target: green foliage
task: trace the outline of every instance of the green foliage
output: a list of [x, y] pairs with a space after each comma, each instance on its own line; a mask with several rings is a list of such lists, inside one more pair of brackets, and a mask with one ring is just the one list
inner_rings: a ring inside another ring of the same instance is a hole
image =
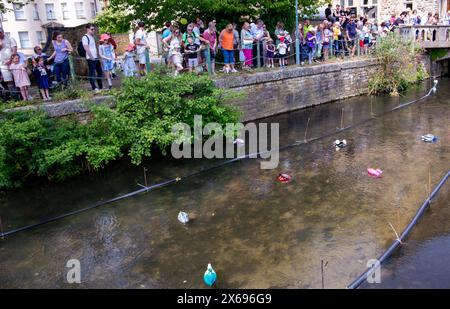
[[110, 162], [127, 154], [134, 164], [140, 164], [143, 158], [150, 156], [156, 150], [166, 153], [167, 149], [177, 137], [171, 131], [176, 123], [185, 123], [192, 126], [194, 115], [201, 115], [204, 122], [216, 122], [222, 125], [238, 122], [239, 113], [233, 108], [222, 103], [226, 96], [214, 86], [213, 82], [207, 77], [184, 74], [174, 78], [169, 76], [160, 70], [158, 70], [141, 79], [127, 78], [123, 84], [123, 88], [116, 93], [116, 109], [113, 110], [106, 106], [91, 106], [92, 120], [84, 125], [73, 119], [49, 119], [41, 112], [27, 112], [7, 113], [0, 121], [0, 189], [18, 187], [31, 176], [40, 176], [59, 181], [86, 171], [93, 171], [103, 168]]
[[83, 88], [81, 82], [77, 80], [75, 80], [70, 82], [67, 86], [58, 91], [53, 94], [53, 99], [56, 101], [79, 99], [87, 100], [92, 98], [93, 97], [93, 93]]
[[116, 10], [109, 7], [102, 10], [95, 18], [94, 22], [99, 28], [100, 33], [109, 32], [113, 34], [122, 33], [126, 33], [130, 30], [131, 24], [131, 17], [126, 13], [126, 10]]
[[[129, 11], [134, 12], [124, 18], [128, 22], [134, 22], [137, 20], [145, 21], [147, 26], [151, 29], [160, 29], [166, 21], [178, 21], [183, 18], [194, 22], [196, 17], [200, 17], [205, 21], [216, 19], [218, 23], [218, 30], [222, 29], [227, 23], [232, 22], [240, 23], [244, 20], [254, 20], [260, 17], [264, 19], [269, 27], [273, 28], [277, 21], [282, 21], [286, 24], [286, 28], [290, 29], [294, 27], [295, 7], [295, 0], [280, 0], [276, 1], [268, 0], [224, 0], [220, 1], [212, 0], [155, 0], [151, 1], [131, 0], [110, 0], [111, 10], [118, 11]], [[301, 16], [309, 16], [315, 13], [318, 7], [330, 1], [326, 0], [299, 0], [299, 8]]]
[[386, 93], [396, 96], [403, 92], [411, 85], [427, 77], [426, 73], [419, 61], [418, 57], [421, 51], [418, 47], [415, 42], [403, 40], [393, 33], [385, 38], [380, 39], [377, 43], [375, 55], [381, 67], [378, 71], [371, 75], [369, 81], [369, 94]]
[[446, 56], [449, 51], [448, 49], [432, 49], [431, 52], [431, 60], [434, 61], [438, 60], [438, 59]]

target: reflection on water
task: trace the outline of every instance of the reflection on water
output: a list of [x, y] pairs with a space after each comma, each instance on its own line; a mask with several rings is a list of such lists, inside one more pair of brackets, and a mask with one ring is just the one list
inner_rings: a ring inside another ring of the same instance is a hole
[[[212, 264], [218, 275], [217, 288], [321, 288], [320, 260], [329, 261], [325, 273], [325, 288], [343, 288], [365, 269], [366, 260], [378, 257], [394, 238], [389, 222], [399, 231], [405, 227], [426, 196], [429, 173], [433, 187], [447, 170], [450, 157], [449, 88], [448, 80], [443, 80], [438, 93], [422, 102], [323, 140], [280, 152], [280, 166], [274, 170], [261, 170], [258, 159], [241, 161], [148, 193], [125, 200], [0, 240], [0, 287], [127, 287], [193, 288], [204, 287], [202, 277], [208, 263]], [[133, 190], [142, 179], [142, 167], [133, 168], [123, 162], [102, 173], [78, 178], [65, 184], [33, 186], [1, 197], [0, 212], [6, 230], [92, 204], [97, 201]], [[422, 95], [426, 89], [420, 87], [401, 99], [360, 97], [263, 120], [263, 122], [280, 122], [280, 146], [304, 139], [306, 123], [310, 117], [309, 138], [317, 137], [341, 125], [341, 112], [344, 108], [344, 127]], [[182, 175], [219, 162], [210, 160], [194, 160], [176, 161], [161, 158], [156, 162], [147, 162], [152, 183]], [[66, 261], [74, 258], [81, 260], [81, 286], [66, 284]], [[367, 167], [383, 168], [383, 179], [374, 179], [367, 177]], [[439, 143], [427, 144], [419, 140], [423, 133], [432, 133], [440, 137]], [[196, 218], [186, 225], [178, 223], [177, 214], [182, 210]], [[287, 184], [277, 183], [276, 178], [281, 171], [293, 175], [293, 181]], [[337, 152], [332, 144], [334, 140], [346, 138], [350, 146]], [[448, 199], [435, 201], [433, 208], [443, 207]], [[434, 217], [432, 221], [439, 225], [442, 217]]]

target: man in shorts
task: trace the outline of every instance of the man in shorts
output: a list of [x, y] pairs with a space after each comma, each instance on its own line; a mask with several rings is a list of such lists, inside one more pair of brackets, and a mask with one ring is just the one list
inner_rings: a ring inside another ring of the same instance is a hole
[[139, 74], [144, 77], [146, 70], [146, 56], [147, 44], [146, 37], [147, 39], [147, 34], [144, 28], [145, 27], [145, 23], [141, 21], [138, 24], [139, 29], [136, 32], [134, 38], [136, 48], [136, 52], [139, 63]]

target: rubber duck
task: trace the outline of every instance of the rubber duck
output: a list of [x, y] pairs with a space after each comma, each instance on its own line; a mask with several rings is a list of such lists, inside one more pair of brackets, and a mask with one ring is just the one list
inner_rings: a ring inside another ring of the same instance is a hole
[[186, 212], [180, 211], [178, 215], [178, 220], [183, 224], [185, 224], [189, 222], [189, 216]]
[[383, 172], [383, 171], [379, 169], [369, 168], [367, 170], [369, 176], [373, 177], [374, 178], [381, 178], [381, 176]]
[[243, 139], [237, 138], [238, 139], [234, 140], [233, 144], [238, 144], [236, 145], [241, 146], [245, 144], [245, 141]]
[[437, 141], [437, 137], [432, 134], [425, 134], [427, 135], [423, 135], [421, 138], [423, 141], [428, 142], [435, 142]]
[[217, 278], [217, 276], [215, 272], [210, 263], [208, 263], [207, 269], [204, 274], [204, 280], [205, 284], [211, 287], [215, 282]]
[[337, 150], [338, 150], [345, 147], [347, 145], [347, 141], [344, 139], [342, 140], [337, 140], [334, 142], [334, 146], [335, 145]]
[[289, 183], [292, 179], [293, 178], [289, 175], [285, 173], [280, 173], [277, 178], [278, 181], [282, 183]]

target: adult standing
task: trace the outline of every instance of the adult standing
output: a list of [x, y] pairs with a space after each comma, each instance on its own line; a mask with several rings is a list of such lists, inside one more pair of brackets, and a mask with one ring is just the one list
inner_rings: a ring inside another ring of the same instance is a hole
[[227, 73], [233, 72], [233, 73], [237, 72], [234, 67], [234, 31], [233, 26], [232, 24], [228, 24], [225, 29], [222, 30], [219, 37], [219, 45], [221, 48], [223, 53], [225, 66], [224, 67], [224, 72]]
[[[210, 53], [210, 57], [212, 74], [216, 73], [215, 72], [215, 58], [217, 47], [217, 38], [216, 27], [214, 22], [209, 22], [208, 27], [203, 33], [203, 37], [205, 40], [206, 45], [207, 43], [207, 48], [209, 48]], [[207, 58], [206, 54], [205, 54], [203, 59], [207, 59]], [[208, 52], [205, 48], [205, 53]]]
[[145, 30], [145, 23], [141, 21], [138, 24], [138, 29], [135, 34], [134, 37], [134, 43], [136, 47], [136, 53], [138, 58], [139, 66], [139, 75], [144, 76], [146, 72], [145, 70], [146, 66], [146, 58], [147, 42], [146, 37], [147, 39], [147, 34]]
[[48, 59], [49, 61], [54, 59], [53, 73], [54, 73], [57, 82], [67, 86], [68, 78], [70, 71], [69, 54], [74, 51], [69, 41], [67, 41], [59, 31], [55, 31], [52, 36], [52, 42], [54, 50], [52, 54]]
[[335, 18], [333, 17], [332, 8], [332, 4], [329, 4], [327, 8], [325, 9], [325, 13], [326, 19], [330, 22], [335, 22]]
[[[163, 40], [172, 35], [173, 27], [171, 22], [166, 22], [165, 25], [164, 29], [162, 33], [161, 40]], [[162, 58], [163, 58], [166, 65], [168, 64], [168, 53], [169, 49], [167, 48], [163, 48]]]
[[351, 16], [349, 21], [346, 26], [346, 35], [348, 43], [348, 48], [350, 49], [351, 57], [354, 57], [356, 49], [357, 30], [357, 26], [356, 24], [353, 16]]
[[[253, 63], [254, 67], [256, 67], [259, 60], [260, 65], [264, 67], [264, 51], [263, 46], [264, 34], [264, 30], [263, 28], [264, 24], [262, 20], [258, 19], [255, 24], [251, 24], [251, 32], [255, 40], [255, 43], [253, 47], [253, 55], [257, 55], [254, 58]], [[259, 47], [259, 55], [258, 52], [258, 45]]]
[[254, 40], [250, 30], [250, 24], [247, 22], [245, 22], [242, 27], [241, 34], [241, 38], [242, 42], [241, 43], [242, 49], [245, 59], [244, 66], [242, 67], [247, 68], [252, 67], [253, 63], [252, 64], [253, 52], [253, 44]]
[[174, 28], [170, 36], [167, 37], [163, 39], [163, 43], [165, 47], [168, 52], [168, 64], [172, 64], [173, 57], [173, 52], [177, 49], [181, 48], [182, 44], [182, 38], [180, 30], [178, 28]]
[[[86, 58], [88, 66], [89, 76], [89, 80], [93, 91], [98, 92], [103, 88], [102, 80], [103, 76], [103, 73], [100, 60], [99, 60], [96, 42], [94, 37], [94, 33], [95, 29], [94, 25], [90, 23], [86, 25], [86, 33], [82, 39], [82, 44], [84, 49], [86, 53]], [[96, 87], [95, 80], [97, 80], [98, 88]]]
[[6, 91], [5, 98], [7, 101], [10, 97], [8, 90], [13, 89], [14, 86], [12, 73], [9, 69], [9, 65], [11, 64], [11, 57], [13, 54], [17, 54], [17, 45], [16, 41], [12, 38], [5, 36], [4, 31], [1, 27], [0, 30], [0, 68], [1, 74], [3, 78], [2, 84]]

